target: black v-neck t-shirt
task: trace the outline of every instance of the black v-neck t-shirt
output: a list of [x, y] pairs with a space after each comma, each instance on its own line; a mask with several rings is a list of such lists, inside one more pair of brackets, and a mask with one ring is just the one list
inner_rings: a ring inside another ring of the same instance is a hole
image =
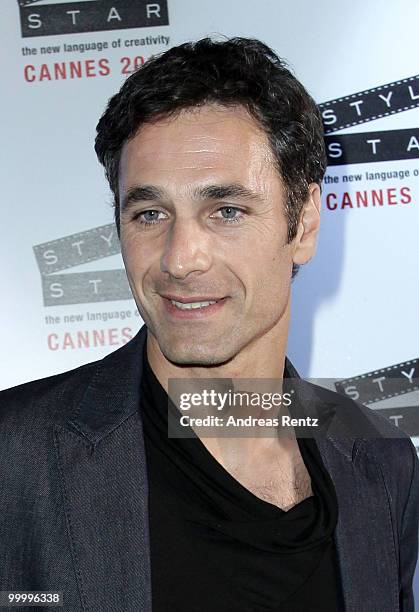
[[197, 436], [189, 438], [168, 438], [168, 395], [158, 381], [148, 362], [145, 347], [140, 409], [143, 421], [149, 488], [149, 509], [152, 597], [152, 612], [300, 612], [304, 611], [335, 612], [344, 610], [341, 597], [340, 579], [333, 535], [337, 520], [337, 500], [333, 484], [325, 468], [314, 440], [298, 438], [300, 452], [311, 477], [313, 495], [286, 511], [257, 497], [231, 476], [206, 448]]

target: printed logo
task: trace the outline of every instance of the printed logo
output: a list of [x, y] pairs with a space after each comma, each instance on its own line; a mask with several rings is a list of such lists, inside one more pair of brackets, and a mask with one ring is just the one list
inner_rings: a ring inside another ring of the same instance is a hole
[[34, 246], [34, 251], [41, 277], [44, 306], [51, 306], [112, 301], [116, 300], [133, 299], [124, 269], [106, 270], [91, 272], [74, 272], [58, 273], [82, 264], [120, 253], [120, 245], [114, 224], [109, 224], [79, 233], [65, 236], [56, 240]]
[[419, 106], [419, 74], [404, 79], [319, 104], [319, 108], [322, 114], [324, 128], [326, 148], [329, 166], [386, 161], [414, 159], [418, 157], [419, 147], [419, 129], [404, 129], [341, 135], [333, 135], [334, 132], [378, 119], [410, 110]]
[[167, 0], [160, 0], [153, 2], [146, 0], [91, 0], [65, 1], [57, 2], [41, 0], [18, 0], [19, 7], [22, 37], [33, 37], [103, 31], [162, 26], [169, 24], [168, 15]]

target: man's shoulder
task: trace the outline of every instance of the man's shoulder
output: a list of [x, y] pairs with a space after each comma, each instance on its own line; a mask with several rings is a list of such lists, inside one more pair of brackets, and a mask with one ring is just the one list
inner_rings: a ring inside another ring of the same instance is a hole
[[310, 395], [304, 394], [317, 404], [321, 412], [330, 407], [333, 409], [333, 416], [341, 422], [347, 430], [355, 432], [357, 427], [364, 425], [366, 432], [360, 431], [358, 433], [376, 433], [378, 437], [393, 437], [401, 430], [394, 425], [391, 421], [376, 410], [358, 401], [347, 395], [314, 383], [308, 380], [300, 379], [301, 389], [310, 389]]
[[391, 471], [395, 473], [397, 466], [403, 469], [418, 462], [416, 450], [409, 436], [399, 427], [379, 412], [347, 396], [332, 390], [309, 383], [316, 395], [320, 400], [320, 405], [333, 407], [333, 419], [337, 419], [337, 425], [332, 421], [331, 430], [342, 436], [354, 439], [353, 454], [352, 459], [356, 461], [357, 455], [361, 453], [378, 462], [385, 472]]
[[80, 398], [102, 360], [97, 360], [64, 372], [28, 382], [0, 391], [0, 426], [9, 422], [25, 424], [27, 419], [34, 419], [53, 418], [55, 414], [63, 417], [70, 406]]
[[120, 397], [125, 391], [126, 385], [133, 382], [138, 374], [138, 367], [141, 360], [138, 358], [146, 336], [146, 329], [144, 325], [137, 335], [128, 342], [100, 359], [61, 373], [18, 385], [0, 392], [0, 430], [11, 428], [13, 430], [30, 426], [39, 429], [52, 422], [58, 424], [66, 423], [79, 405], [89, 388], [102, 391], [99, 396], [102, 400], [107, 393], [115, 396], [115, 390], [119, 390]]

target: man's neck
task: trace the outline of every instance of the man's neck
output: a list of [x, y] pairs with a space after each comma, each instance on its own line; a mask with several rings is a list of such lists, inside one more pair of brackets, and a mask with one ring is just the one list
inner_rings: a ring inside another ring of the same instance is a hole
[[[290, 312], [286, 312], [281, 324], [263, 336], [256, 339], [227, 363], [209, 366], [178, 366], [165, 358], [154, 336], [148, 332], [147, 339], [147, 357], [153, 371], [163, 388], [168, 392], [168, 382], [170, 378], [217, 378], [244, 379], [243, 384], [249, 391], [249, 379], [282, 379], [284, 374], [285, 356]], [[272, 465], [272, 456], [277, 455], [282, 461], [294, 463], [298, 450], [295, 440], [290, 440], [289, 436], [281, 440], [277, 438], [274, 432], [271, 436], [261, 435], [254, 437], [199, 437], [209, 451], [228, 471], [232, 471], [233, 467], [241, 464], [247, 473], [251, 472], [250, 467], [256, 459], [259, 465]], [[234, 390], [240, 390], [240, 380], [234, 383]]]

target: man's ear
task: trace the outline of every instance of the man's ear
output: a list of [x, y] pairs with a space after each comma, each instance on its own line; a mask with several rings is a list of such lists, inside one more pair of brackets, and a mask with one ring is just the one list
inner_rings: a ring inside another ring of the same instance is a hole
[[294, 245], [293, 254], [293, 263], [301, 265], [306, 263], [315, 255], [317, 243], [317, 239], [320, 226], [320, 219], [321, 197], [319, 184], [314, 183], [309, 184], [309, 192], [300, 214], [300, 219], [298, 225], [297, 233], [293, 241]]

